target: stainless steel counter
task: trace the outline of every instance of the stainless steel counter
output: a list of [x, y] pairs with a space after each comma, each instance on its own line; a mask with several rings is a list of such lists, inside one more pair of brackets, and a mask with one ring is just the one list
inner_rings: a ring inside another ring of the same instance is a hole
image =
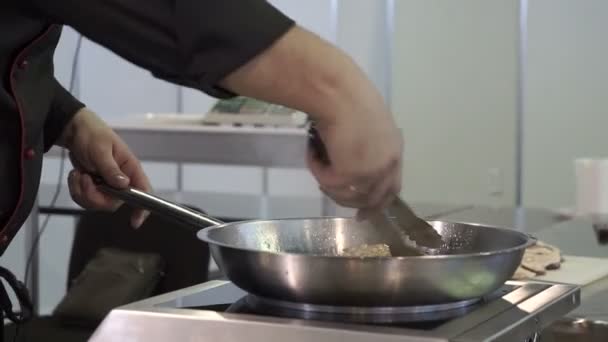
[[112, 311], [93, 335], [91, 341], [100, 342], [120, 340], [157, 342], [170, 340], [185, 341], [269, 341], [412, 341], [462, 342], [483, 341], [533, 341], [542, 329], [578, 305], [580, 291], [576, 286], [530, 282], [508, 282], [508, 288], [502, 295], [479, 306], [474, 310], [450, 320], [424, 328], [419, 325], [371, 325], [301, 319], [281, 318], [270, 315], [244, 313], [212, 309], [208, 306], [233, 302], [246, 294], [231, 283], [214, 281], [147, 299]]
[[468, 209], [441, 216], [442, 220], [462, 222], [468, 222], [493, 226], [506, 227], [517, 227], [522, 230], [531, 233], [537, 232], [569, 220], [565, 217], [557, 215], [554, 211], [540, 208], [525, 208], [519, 211], [513, 207], [498, 207], [480, 206], [476, 205]]
[[[583, 218], [578, 218], [570, 221], [561, 223], [544, 229], [534, 234], [541, 240], [557, 246], [562, 250], [564, 254], [582, 256], [601, 258], [605, 258], [608, 264], [608, 244], [602, 244], [599, 240], [591, 220]], [[583, 288], [581, 306], [570, 315], [574, 317], [581, 317], [598, 320], [608, 321], [608, 277], [598, 281]]]
[[[564, 254], [600, 258], [605, 258], [608, 264], [608, 244], [601, 244], [596, 233], [591, 218], [580, 218], [568, 219], [550, 210], [543, 209], [527, 208], [523, 213], [525, 225], [521, 229], [530, 233], [545, 242], [558, 246]], [[507, 207], [497, 208], [475, 206], [475, 207], [442, 216], [443, 220], [479, 223], [505, 227], [514, 227], [516, 223], [516, 209]], [[583, 288], [581, 305], [576, 311], [572, 312], [570, 316], [608, 321], [608, 278], [605, 278]]]
[[[592, 220], [588, 218], [567, 219], [551, 210], [528, 208], [523, 211], [524, 225], [521, 229], [535, 236], [545, 242], [558, 246], [564, 254], [590, 257], [605, 258], [608, 263], [608, 244], [601, 244], [594, 229]], [[505, 227], [514, 227], [516, 223], [516, 209], [507, 207], [497, 208], [475, 206], [475, 207], [442, 216], [442, 220], [478, 223]], [[608, 321], [608, 277], [582, 288], [582, 305], [570, 315], [573, 317], [582, 317]]]

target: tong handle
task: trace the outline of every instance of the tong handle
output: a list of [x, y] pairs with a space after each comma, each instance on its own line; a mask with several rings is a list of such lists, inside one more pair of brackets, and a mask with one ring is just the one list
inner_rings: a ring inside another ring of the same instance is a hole
[[224, 222], [195, 210], [179, 205], [143, 191], [130, 187], [124, 189], [120, 189], [110, 186], [100, 176], [92, 176], [93, 181], [102, 192], [121, 200], [133, 206], [140, 208], [145, 209], [178, 222], [183, 223], [199, 230], [202, 224], [206, 225], [210, 224], [215, 226], [224, 224]]

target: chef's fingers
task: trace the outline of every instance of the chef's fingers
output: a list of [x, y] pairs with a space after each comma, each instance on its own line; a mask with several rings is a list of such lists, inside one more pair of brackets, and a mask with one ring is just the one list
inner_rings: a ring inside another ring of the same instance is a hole
[[400, 191], [401, 185], [401, 169], [398, 161], [393, 164], [390, 165], [385, 175], [381, 176], [380, 180], [369, 195], [368, 199], [367, 208], [374, 210], [386, 208]]
[[80, 184], [79, 174], [77, 170], [72, 170], [68, 175], [68, 186], [70, 194], [73, 200], [79, 205], [84, 208], [85, 206], [82, 199], [82, 190]]
[[74, 168], [81, 171], [86, 171], [86, 170], [82, 164], [75, 156], [71, 151], [69, 154], [69, 158]]
[[309, 149], [308, 158], [308, 165], [310, 170], [313, 175], [319, 182], [319, 187], [321, 191], [341, 206], [355, 208], [362, 207], [365, 203], [365, 194], [360, 185], [356, 188], [353, 188], [353, 182], [349, 182], [348, 178], [338, 176], [336, 172], [324, 161], [318, 159], [316, 151]]
[[126, 188], [130, 183], [129, 177], [121, 170], [114, 157], [111, 144], [107, 144], [110, 146], [102, 146], [101, 148], [100, 155], [93, 160], [94, 164], [95, 170], [104, 179], [107, 184], [116, 188]]
[[[148, 192], [152, 191], [151, 184], [140, 163], [137, 159], [128, 149], [126, 152], [126, 158], [120, 165], [121, 170], [130, 180], [129, 186]], [[131, 217], [131, 225], [135, 228], [139, 228], [150, 214], [149, 211], [139, 209], [135, 209]]]
[[337, 203], [346, 207], [365, 209], [377, 209], [385, 206], [391, 196], [391, 192], [395, 193], [395, 179], [400, 170], [399, 167], [399, 160], [396, 160], [384, 169], [378, 170], [366, 170], [360, 171], [359, 175], [355, 174], [346, 174], [338, 171], [325, 161], [318, 158], [318, 152], [309, 147], [308, 160], [309, 168], [314, 177], [319, 181], [320, 189]]
[[323, 161], [318, 158], [318, 154], [316, 150], [309, 146], [307, 153], [307, 161], [309, 169], [313, 175], [317, 179], [322, 179], [327, 177], [326, 174], [330, 172], [330, 165], [325, 161]]
[[350, 191], [356, 197], [364, 198], [368, 196], [381, 177], [381, 173], [371, 173], [364, 176], [358, 176], [341, 172], [330, 167], [326, 167], [322, 169], [316, 169], [315, 162], [313, 161], [310, 167], [312, 175], [318, 180], [321, 187], [330, 191]]
[[345, 188], [326, 188], [320, 185], [320, 190], [338, 204], [345, 207], [354, 208], [358, 208], [364, 206], [365, 202], [366, 202], [364, 196], [353, 191], [347, 187]]
[[357, 186], [358, 192], [357, 196], [364, 197], [365, 189], [369, 187], [370, 181], [376, 173], [373, 173], [369, 171], [359, 171], [363, 175], [350, 174], [347, 172], [342, 172], [338, 170], [331, 164], [328, 161], [319, 159], [318, 152], [311, 147], [309, 147], [307, 155], [307, 161], [309, 169], [314, 177], [318, 180], [319, 184], [325, 189], [331, 191], [336, 191], [336, 189], [347, 189], [355, 185]]
[[390, 202], [394, 200], [394, 196], [400, 196], [402, 188], [403, 174], [403, 159], [400, 158], [398, 162], [396, 167], [392, 185], [388, 191], [390, 196], [385, 197], [385, 201], [382, 205], [385, 207], [391, 203]]
[[89, 208], [111, 211], [114, 211], [119, 208], [122, 203], [118, 200], [110, 196], [103, 193], [95, 184], [91, 176], [85, 173], [81, 173], [79, 176], [80, 180], [80, 186], [82, 190], [82, 198], [85, 204]]
[[141, 190], [148, 192], [152, 191], [152, 187], [150, 181], [145, 173], [141, 164], [136, 157], [129, 152], [127, 152], [128, 154], [125, 160], [121, 162], [119, 166], [121, 171], [130, 181], [129, 186]]
[[[118, 167], [116, 162], [112, 156], [111, 161], [106, 158], [101, 158], [101, 161], [96, 162], [96, 165], [93, 170], [88, 169], [76, 158], [74, 154], [70, 152], [69, 155], [70, 160], [75, 169], [80, 173], [84, 173], [91, 172], [94, 174], [99, 174], [107, 184], [116, 187], [123, 188], [127, 186], [129, 181], [129, 177], [125, 176], [125, 174], [118, 168], [118, 171], [115, 171], [114, 166]], [[104, 153], [100, 153], [100, 156], [106, 156], [109, 154], [106, 152]], [[115, 177], [107, 176], [108, 174], [115, 175]], [[106, 165], [109, 164], [111, 165], [105, 167], [102, 165]], [[98, 170], [102, 170], [105, 169], [105, 171], [96, 171]], [[126, 181], [126, 185], [121, 183], [124, 183]]]
[[[348, 189], [348, 185], [344, 184], [338, 186], [335, 182], [330, 182], [324, 181], [331, 176], [331, 166], [328, 161], [319, 159], [319, 153], [313, 146], [309, 146], [307, 156], [307, 163], [312, 174], [319, 182], [319, 188], [325, 195], [329, 197], [338, 204], [345, 207], [356, 207], [362, 203], [356, 199], [359, 195]], [[333, 184], [326, 184], [328, 183], [335, 183]]]
[[387, 207], [395, 198], [399, 194], [401, 187], [401, 175], [400, 168], [392, 170], [391, 174], [383, 179], [375, 192], [370, 198], [368, 202], [369, 206], [364, 208], [359, 209], [356, 216], [358, 220], [362, 220], [367, 219], [371, 215]]
[[402, 163], [401, 158], [399, 161], [390, 165], [387, 175], [379, 182], [378, 186], [372, 195], [370, 195], [369, 206], [365, 207], [359, 209], [356, 216], [358, 220], [364, 220], [381, 210], [389, 206], [392, 201], [398, 196], [401, 190], [402, 178], [402, 169], [401, 167]]

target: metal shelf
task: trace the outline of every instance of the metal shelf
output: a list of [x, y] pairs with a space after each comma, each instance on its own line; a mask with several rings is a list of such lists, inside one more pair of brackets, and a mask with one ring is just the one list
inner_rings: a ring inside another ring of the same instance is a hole
[[[136, 123], [116, 123], [111, 126], [141, 160], [173, 162], [185, 162], [213, 164], [270, 167], [297, 168], [306, 168], [306, 155], [307, 133], [306, 129], [292, 128], [215, 126], [189, 125], [158, 126], [160, 125]], [[46, 155], [60, 156], [60, 148], [54, 148]]]

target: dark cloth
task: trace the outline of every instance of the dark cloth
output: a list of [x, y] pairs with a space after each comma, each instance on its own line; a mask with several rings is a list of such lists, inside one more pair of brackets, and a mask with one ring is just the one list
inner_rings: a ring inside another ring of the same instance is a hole
[[[218, 81], [266, 49], [293, 25], [293, 21], [263, 0], [93, 0], [86, 1], [65, 0], [4, 0], [0, 5], [0, 73], [2, 80], [0, 91], [0, 179], [3, 191], [0, 197], [0, 256], [29, 214], [37, 193], [42, 163], [42, 155], [55, 143], [68, 122], [84, 105], [73, 97], [58, 83], [53, 74], [53, 56], [63, 25], [70, 25], [90, 39], [108, 48], [124, 58], [152, 72], [156, 77], [200, 90], [217, 97], [229, 97], [235, 95], [217, 86]], [[115, 76], [120, 83], [120, 75]]]
[[52, 316], [45, 316], [41, 317], [37, 317], [19, 326], [11, 324], [5, 326], [4, 342], [14, 342], [16, 333], [18, 328], [18, 335], [17, 342], [84, 342], [89, 341], [94, 332], [94, 329], [71, 325], [66, 325], [61, 318]]

